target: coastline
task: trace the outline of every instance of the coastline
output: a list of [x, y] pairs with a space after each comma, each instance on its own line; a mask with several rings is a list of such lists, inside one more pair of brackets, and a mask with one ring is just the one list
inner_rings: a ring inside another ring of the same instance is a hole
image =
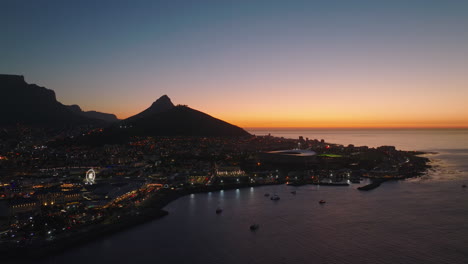
[[32, 263], [36, 261], [47, 259], [55, 255], [60, 254], [69, 250], [113, 235], [151, 221], [159, 219], [169, 214], [169, 212], [162, 210], [165, 206], [181, 197], [195, 193], [204, 193], [213, 191], [228, 190], [243, 188], [283, 184], [284, 183], [263, 184], [245, 184], [237, 185], [215, 186], [195, 187], [192, 189], [173, 191], [175, 190], [162, 190], [162, 193], [155, 199], [137, 215], [122, 217], [119, 222], [111, 224], [98, 224], [65, 237], [62, 237], [51, 242], [47, 242], [39, 245], [20, 247], [4, 247], [0, 249], [2, 257], [3, 263]]
[[[66, 235], [59, 237], [52, 241], [35, 242], [25, 246], [18, 246], [11, 244], [6, 247], [2, 247], [0, 250], [6, 263], [31, 263], [35, 261], [47, 259], [71, 249], [81, 246], [131, 228], [163, 217], [169, 214], [163, 208], [171, 202], [186, 195], [196, 193], [205, 193], [215, 191], [270, 185], [285, 184], [283, 180], [278, 182], [262, 184], [239, 184], [200, 186], [194, 186], [184, 189], [175, 190], [167, 189], [161, 189], [154, 195], [150, 198], [144, 206], [139, 207], [137, 211], [131, 214], [124, 215], [110, 223], [99, 223], [76, 230], [72, 230]], [[426, 153], [424, 152], [412, 153], [416, 166], [393, 180], [398, 180], [420, 176], [423, 171], [431, 167], [427, 164], [430, 159], [418, 156]], [[372, 183], [367, 185], [358, 187], [358, 190], [366, 191], [371, 190], [376, 188], [389, 179], [382, 178], [366, 177], [372, 179]], [[321, 183], [318, 185], [325, 185], [340, 186], [342, 185]], [[303, 183], [306, 184], [315, 184], [313, 183]], [[289, 185], [295, 185], [294, 183]]]
[[[172, 202], [186, 195], [197, 193], [206, 193], [215, 191], [228, 190], [269, 185], [278, 185], [285, 184], [285, 182], [275, 182], [277, 183], [259, 184], [236, 184], [220, 186], [198, 186], [182, 190], [177, 190], [161, 189], [159, 193], [151, 198], [148, 205], [144, 207], [137, 215], [128, 215], [121, 218], [118, 222], [110, 224], [97, 224], [83, 230], [72, 233], [68, 236], [59, 238], [53, 241], [37, 245], [20, 247], [3, 247], [0, 251], [3, 257], [4, 263], [31, 263], [41, 260], [45, 260], [66, 251], [113, 235], [151, 221], [157, 220], [169, 214], [163, 208]], [[370, 178], [373, 182], [364, 186], [357, 187], [356, 189], [362, 191], [368, 191], [377, 188], [383, 183], [390, 179], [378, 178]], [[396, 180], [406, 179], [406, 177], [395, 179]]]

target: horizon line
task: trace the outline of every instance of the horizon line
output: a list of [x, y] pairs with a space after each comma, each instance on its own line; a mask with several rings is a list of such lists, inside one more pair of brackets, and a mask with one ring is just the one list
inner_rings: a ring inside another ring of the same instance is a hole
[[442, 127], [437, 127], [243, 127], [243, 129], [250, 130], [333, 130], [337, 129], [360, 130], [364, 129], [375, 130], [415, 130], [419, 129], [422, 130], [429, 129], [433, 130], [438, 129], [442, 130], [451, 129], [459, 129], [461, 130], [468, 129], [468, 126], [446, 126]]

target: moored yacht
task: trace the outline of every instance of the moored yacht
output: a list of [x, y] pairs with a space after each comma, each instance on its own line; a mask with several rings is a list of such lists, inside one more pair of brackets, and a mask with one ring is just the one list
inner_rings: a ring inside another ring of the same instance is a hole
[[274, 200], [280, 200], [280, 197], [276, 194], [275, 194], [269, 199]]
[[257, 224], [253, 224], [249, 227], [251, 228], [249, 229], [253, 231], [258, 229], [259, 227], [259, 225]]

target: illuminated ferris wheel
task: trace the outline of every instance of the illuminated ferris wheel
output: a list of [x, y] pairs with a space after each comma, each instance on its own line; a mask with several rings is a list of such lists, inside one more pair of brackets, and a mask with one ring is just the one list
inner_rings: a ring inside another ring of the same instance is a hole
[[86, 173], [85, 179], [85, 183], [91, 185], [95, 183], [96, 174], [94, 170], [95, 169], [89, 169]]

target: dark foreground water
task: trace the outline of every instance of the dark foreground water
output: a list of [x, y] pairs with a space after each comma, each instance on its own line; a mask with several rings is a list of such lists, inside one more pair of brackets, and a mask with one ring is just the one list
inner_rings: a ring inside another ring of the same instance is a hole
[[[377, 189], [367, 192], [356, 191], [357, 184], [347, 187], [309, 186], [293, 187], [284, 185], [242, 189], [185, 196], [167, 206], [168, 216], [69, 251], [49, 259], [43, 263], [272, 263], [468, 263], [468, 188], [460, 188], [463, 183], [468, 184], [468, 135], [466, 130], [461, 134], [457, 131], [446, 134], [424, 135], [419, 134], [388, 136], [367, 134], [369, 138], [382, 137], [381, 145], [396, 145], [400, 148], [411, 147], [417, 150], [434, 150], [440, 153], [430, 155], [436, 170], [421, 178], [394, 182], [387, 182]], [[351, 141], [357, 137], [344, 134], [340, 136], [335, 134], [335, 140], [324, 137], [329, 142], [361, 144]], [[282, 199], [275, 202], [264, 196], [265, 193], [278, 194]], [[252, 223], [259, 223], [259, 229], [253, 232], [248, 229]], [[225, 208], [221, 215], [214, 214], [217, 207]], [[322, 198], [328, 202], [323, 205], [317, 204]], [[390, 142], [405, 139], [399, 145]], [[290, 193], [296, 189], [296, 196]]]

